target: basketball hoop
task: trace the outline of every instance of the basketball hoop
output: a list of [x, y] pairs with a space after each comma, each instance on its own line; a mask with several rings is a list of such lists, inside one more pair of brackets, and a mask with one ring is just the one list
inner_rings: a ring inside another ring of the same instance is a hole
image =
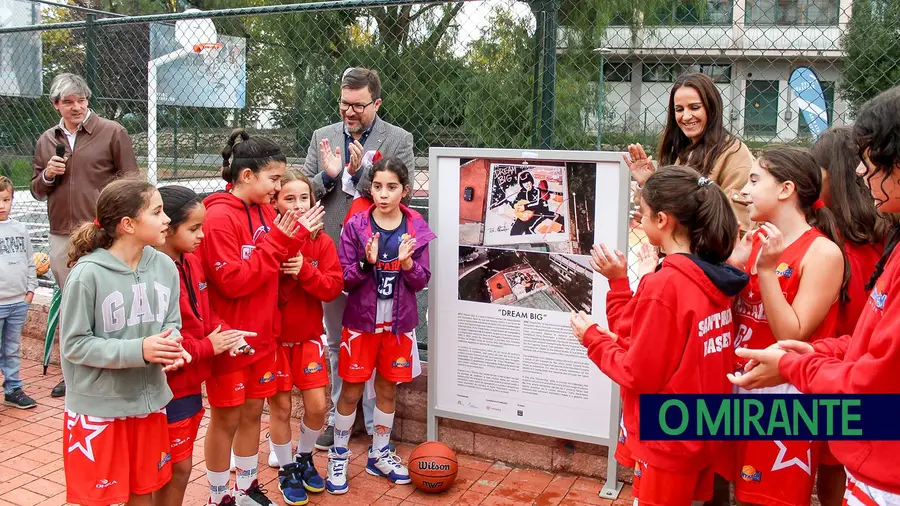
[[225, 45], [222, 43], [198, 43], [193, 46], [193, 52], [197, 53], [201, 53], [205, 51], [211, 52], [222, 48]]

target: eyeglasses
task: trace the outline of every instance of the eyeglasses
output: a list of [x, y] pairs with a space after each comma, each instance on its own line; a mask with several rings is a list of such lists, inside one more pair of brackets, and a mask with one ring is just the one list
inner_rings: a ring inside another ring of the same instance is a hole
[[362, 114], [367, 107], [375, 103], [375, 100], [365, 104], [353, 104], [342, 101], [339, 101], [338, 104], [340, 111], [345, 112], [352, 107], [354, 113], [358, 114]]

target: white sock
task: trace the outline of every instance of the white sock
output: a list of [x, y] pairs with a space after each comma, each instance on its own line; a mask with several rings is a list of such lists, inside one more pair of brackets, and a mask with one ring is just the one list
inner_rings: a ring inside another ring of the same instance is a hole
[[349, 415], [343, 415], [336, 411], [334, 418], [334, 448], [347, 448], [351, 434], [356, 415], [356, 409]]
[[322, 428], [316, 429], [318, 430], [311, 429], [306, 425], [304, 420], [301, 420], [300, 429], [300, 435], [298, 443], [297, 452], [298, 455], [304, 454], [312, 452], [316, 441], [321, 432]]
[[294, 462], [293, 455], [293, 441], [290, 441], [282, 445], [272, 443], [272, 449], [278, 461], [278, 466], [283, 467]]
[[207, 470], [207, 476], [209, 484], [210, 498], [214, 504], [218, 504], [228, 492], [228, 485], [230, 477], [230, 471], [216, 472]]
[[235, 456], [236, 489], [243, 491], [246, 491], [257, 478], [258, 470], [258, 454], [246, 457]]
[[394, 417], [394, 413], [386, 413], [382, 411], [376, 406], [374, 410], [373, 420], [374, 424], [373, 443], [373, 449], [377, 451], [382, 449], [389, 444]]

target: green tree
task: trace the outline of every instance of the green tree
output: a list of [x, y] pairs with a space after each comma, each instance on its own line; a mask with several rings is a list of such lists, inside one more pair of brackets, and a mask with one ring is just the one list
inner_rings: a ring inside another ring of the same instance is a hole
[[897, 85], [900, 80], [900, 0], [862, 0], [854, 2], [851, 20], [842, 42], [846, 55], [843, 62], [840, 91], [841, 96], [848, 101], [854, 114], [867, 101], [883, 91]]

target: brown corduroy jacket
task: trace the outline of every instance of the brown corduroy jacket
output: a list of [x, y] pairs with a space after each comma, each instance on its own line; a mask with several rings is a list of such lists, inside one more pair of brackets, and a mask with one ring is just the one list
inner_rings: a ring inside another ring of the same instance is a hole
[[[124, 127], [115, 122], [101, 117], [92, 111], [89, 116], [78, 128], [73, 152], [62, 128], [58, 124], [44, 132], [36, 142], [31, 183], [31, 193], [37, 200], [48, 200], [48, 211], [51, 235], [68, 235], [83, 222], [95, 220], [97, 199], [103, 187], [116, 178], [138, 176], [138, 167], [131, 139]], [[46, 165], [55, 154], [57, 144], [64, 144], [67, 158], [65, 174], [46, 180], [43, 175]]]

